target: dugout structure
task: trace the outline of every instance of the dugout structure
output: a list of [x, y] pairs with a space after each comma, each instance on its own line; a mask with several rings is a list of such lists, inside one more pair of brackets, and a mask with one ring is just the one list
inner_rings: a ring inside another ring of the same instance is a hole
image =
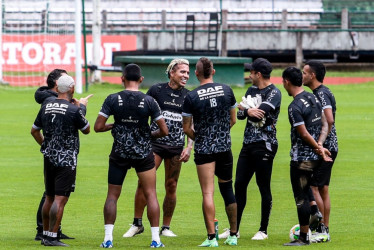
[[[125, 65], [132, 63], [138, 64], [141, 68], [144, 79], [142, 83], [142, 87], [149, 87], [157, 83], [168, 82], [169, 80], [165, 71], [170, 62], [177, 57], [173, 56], [118, 56], [114, 58], [114, 63], [120, 63], [123, 68]], [[251, 58], [216, 57], [209, 57], [213, 64], [213, 66], [216, 71], [214, 78], [214, 82], [227, 84], [233, 86], [244, 86], [244, 64], [253, 62]], [[187, 84], [195, 86], [200, 85], [195, 75], [195, 66], [200, 57], [201, 56], [182, 56], [190, 62], [190, 76]]]

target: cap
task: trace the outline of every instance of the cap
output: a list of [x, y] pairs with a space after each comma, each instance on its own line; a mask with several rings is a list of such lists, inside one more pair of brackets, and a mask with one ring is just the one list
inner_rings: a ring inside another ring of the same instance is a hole
[[70, 88], [74, 86], [75, 85], [75, 81], [74, 80], [71, 76], [67, 75], [62, 75], [57, 81], [57, 89], [59, 93], [65, 93], [70, 90]]
[[256, 58], [258, 59], [254, 60], [252, 64], [248, 65], [248, 68], [251, 72], [252, 70], [258, 72], [259, 72], [265, 77], [270, 77], [270, 75], [272, 71], [272, 66], [270, 62], [267, 59], [263, 58]]

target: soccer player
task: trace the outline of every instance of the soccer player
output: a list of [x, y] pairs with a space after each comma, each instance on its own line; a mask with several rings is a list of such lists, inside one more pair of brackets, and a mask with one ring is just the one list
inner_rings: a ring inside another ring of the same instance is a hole
[[332, 168], [338, 153], [338, 143], [335, 124], [336, 102], [333, 94], [328, 87], [322, 84], [326, 73], [326, 69], [322, 62], [314, 60], [311, 60], [306, 62], [303, 68], [303, 85], [309, 87], [320, 102], [324, 111], [329, 128], [329, 133], [323, 145], [326, 148], [331, 152], [332, 161], [328, 162], [322, 161], [321, 165], [313, 174], [311, 185], [318, 207], [322, 214], [322, 218], [321, 222], [318, 226], [316, 232], [320, 233], [317, 238], [312, 240], [325, 241], [330, 241], [329, 228], [329, 219], [331, 206], [329, 192], [329, 186]]
[[[189, 62], [185, 59], [173, 59], [167, 68], [166, 72], [170, 81], [165, 83], [159, 83], [154, 85], [148, 90], [147, 94], [151, 96], [158, 102], [169, 131], [169, 135], [161, 138], [156, 138], [152, 139], [152, 147], [155, 158], [156, 170], [164, 160], [165, 172], [165, 188], [166, 192], [163, 204], [163, 224], [160, 233], [163, 236], [175, 237], [176, 236], [170, 229], [170, 225], [174, 210], [176, 206], [176, 193], [178, 180], [180, 173], [182, 162], [187, 162], [189, 159], [193, 143], [192, 139], [188, 139], [187, 147], [183, 149], [185, 139], [182, 124], [182, 106], [186, 95], [189, 91], [184, 88], [189, 78]], [[134, 221], [130, 228], [122, 237], [132, 237], [143, 232], [144, 228], [142, 224], [142, 218], [146, 202], [142, 188], [142, 184], [138, 181], [138, 187], [135, 196], [135, 202]], [[159, 128], [154, 120], [151, 125], [151, 130], [153, 131]]]
[[[237, 223], [239, 232], [240, 223], [247, 199], [247, 188], [254, 174], [256, 174], [256, 180], [261, 196], [261, 221], [259, 230], [252, 238], [252, 240], [263, 240], [268, 238], [268, 234], [267, 230], [272, 206], [271, 179], [274, 158], [278, 148], [278, 142], [276, 136], [276, 125], [280, 111], [281, 99], [281, 92], [270, 80], [270, 75], [272, 71], [272, 66], [270, 62], [263, 58], [257, 58], [250, 66], [250, 75], [253, 85], [249, 87], [245, 95], [245, 98], [249, 97], [258, 99], [256, 107], [244, 107], [239, 103], [237, 116], [239, 120], [247, 119], [244, 135], [243, 145], [238, 159], [236, 172], [235, 187], [235, 196], [238, 208], [238, 216]], [[226, 233], [222, 233], [219, 237], [224, 238]]]
[[[47, 101], [40, 110], [31, 130], [32, 135], [41, 147], [41, 151], [44, 156], [44, 170], [45, 190], [46, 198], [42, 209], [43, 233], [42, 243], [46, 246], [69, 246], [57, 239], [57, 233], [62, 219], [64, 208], [69, 199], [70, 193], [74, 191], [75, 187], [77, 156], [79, 152], [79, 135], [78, 130], [85, 134], [90, 133], [90, 127], [89, 123], [85, 118], [82, 110], [79, 104], [87, 105], [87, 99], [84, 98], [79, 101], [73, 98], [74, 90], [74, 79], [67, 75], [62, 75], [57, 82], [57, 98]], [[39, 131], [43, 129], [43, 134]]]
[[310, 183], [313, 169], [319, 166], [321, 160], [331, 161], [330, 152], [322, 146], [328, 134], [328, 126], [320, 103], [314, 95], [305, 91], [302, 86], [302, 74], [299, 68], [289, 67], [282, 73], [283, 85], [289, 95], [294, 98], [288, 108], [288, 115], [291, 126], [291, 149], [290, 154], [291, 158], [290, 167], [290, 173], [291, 183], [297, 208], [298, 217], [300, 228], [300, 238], [289, 243], [283, 244], [286, 246], [296, 246], [309, 245], [310, 241], [308, 236], [309, 226], [310, 209], [308, 193], [310, 188]]
[[[49, 101], [53, 101], [58, 97], [57, 88], [57, 82], [58, 78], [63, 75], [67, 75], [66, 71], [62, 69], [55, 69], [51, 71], [47, 77], [47, 86], [43, 86], [37, 89], [34, 96], [36, 102], [42, 105]], [[34, 240], [43, 240], [43, 230], [42, 213], [42, 209], [45, 199], [45, 192], [44, 192], [38, 207], [36, 218], [37, 228], [36, 227], [37, 232]], [[61, 226], [60, 227], [57, 236], [58, 239], [75, 239], [72, 237], [70, 237], [62, 233]], [[86, 114], [86, 106], [80, 103], [80, 107], [84, 115]], [[85, 102], [93, 95], [91, 95], [83, 99], [82, 97], [79, 102]]]
[[[147, 205], [147, 213], [151, 226], [152, 238], [151, 247], [163, 247], [159, 234], [159, 222], [160, 210], [156, 193], [156, 172], [154, 156], [152, 152], [151, 138], [158, 138], [168, 135], [168, 129], [158, 104], [153, 98], [139, 91], [139, 87], [144, 77], [141, 76], [141, 70], [139, 66], [135, 64], [129, 64], [123, 69], [122, 80], [126, 89], [125, 90], [108, 96], [104, 102], [96, 120], [94, 128], [96, 132], [105, 132], [111, 130], [114, 141], [109, 158], [108, 183], [108, 191], [106, 201], [104, 206], [105, 234], [104, 241], [100, 247], [109, 248], [113, 247], [113, 236], [112, 236], [117, 210], [117, 201], [121, 193], [122, 186], [128, 170], [132, 167], [134, 167], [140, 182], [142, 186]], [[149, 117], [158, 124], [159, 129], [151, 131], [148, 123]], [[108, 124], [106, 123], [111, 114], [114, 118], [114, 124]]]
[[237, 207], [232, 186], [232, 181], [233, 159], [231, 149], [231, 145], [230, 128], [236, 123], [236, 114], [235, 109], [237, 105], [232, 89], [227, 85], [213, 82], [213, 76], [215, 73], [212, 62], [207, 58], [202, 57], [197, 61], [195, 74], [200, 83], [200, 86], [187, 94], [183, 107], [183, 130], [188, 137], [195, 141], [195, 151], [194, 160], [196, 164], [198, 176], [203, 196], [203, 211], [208, 237], [200, 246], [205, 247], [217, 247], [218, 243], [215, 237], [215, 233], [214, 220], [215, 216], [214, 193], [214, 175], [218, 176], [218, 183], [220, 191], [225, 203], [225, 207], [230, 226], [230, 234], [224, 244], [233, 245], [237, 245], [236, 228]]

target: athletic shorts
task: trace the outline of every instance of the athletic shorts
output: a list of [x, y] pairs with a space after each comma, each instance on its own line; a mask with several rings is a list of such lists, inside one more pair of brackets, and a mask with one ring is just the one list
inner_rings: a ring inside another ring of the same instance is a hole
[[160, 156], [161, 158], [165, 159], [165, 158], [169, 159], [172, 158], [177, 155], [178, 156], [180, 156], [183, 150], [183, 147], [178, 147], [165, 145], [156, 143], [152, 143], [152, 148], [153, 152]]
[[231, 180], [232, 178], [233, 166], [233, 158], [231, 150], [229, 151], [224, 152], [209, 154], [199, 154], [195, 153], [194, 156], [194, 160], [196, 165], [201, 165], [213, 162], [215, 162], [215, 175], [219, 178], [223, 180]]
[[331, 177], [332, 168], [334, 163], [337, 156], [337, 152], [331, 152], [331, 157], [333, 161], [331, 162], [321, 161], [320, 167], [316, 169], [315, 170], [313, 173], [311, 182], [311, 186], [318, 187], [329, 186], [330, 181]]
[[74, 192], [75, 188], [76, 172], [76, 167], [56, 167], [49, 161], [47, 157], [44, 157], [44, 173], [45, 191], [46, 195], [50, 196], [54, 196], [56, 195], [69, 197], [71, 192]]
[[146, 158], [140, 159], [126, 159], [121, 157], [114, 153], [112, 153], [109, 157], [108, 181], [109, 184], [118, 185], [122, 185], [128, 171], [131, 167], [135, 168], [137, 173], [147, 171], [155, 167], [154, 155], [151, 152]]

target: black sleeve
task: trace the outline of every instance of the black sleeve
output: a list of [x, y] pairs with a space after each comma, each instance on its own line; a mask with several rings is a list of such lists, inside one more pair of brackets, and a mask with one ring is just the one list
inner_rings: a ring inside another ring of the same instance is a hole
[[87, 109], [85, 105], [81, 104], [80, 103], [80, 107], [84, 116], [86, 115]]

